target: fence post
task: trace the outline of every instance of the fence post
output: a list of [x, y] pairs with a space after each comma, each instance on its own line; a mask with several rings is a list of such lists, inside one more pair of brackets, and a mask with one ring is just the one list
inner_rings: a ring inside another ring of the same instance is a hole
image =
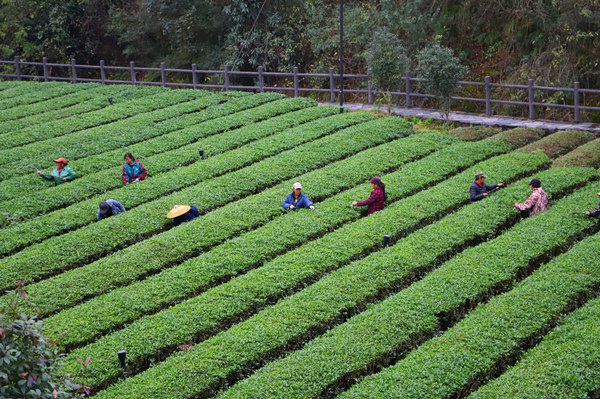
[[73, 57], [71, 60], [72, 79], [73, 84], [77, 83], [77, 78], [76, 65], [76, 61]]
[[299, 68], [295, 67], [293, 69], [294, 78], [294, 95], [295, 97], [299, 97], [299, 86], [298, 69]]
[[225, 91], [228, 91], [230, 86], [229, 75], [230, 69], [229, 65], [225, 65], [224, 68], [224, 73], [225, 87]]
[[263, 70], [263, 66], [259, 66], [258, 69], [259, 87], [259, 91], [260, 93], [264, 93], [264, 79]]
[[105, 66], [105, 62], [104, 60], [100, 60], [100, 66], [101, 82], [102, 84], [106, 84], [106, 75]]
[[162, 87], [166, 87], [166, 78], [165, 63], [163, 62], [160, 63], [161, 73], [161, 79]]
[[20, 61], [20, 57], [16, 56], [15, 59], [15, 69], [17, 77], [17, 80], [20, 81], [22, 80], [21, 74]]
[[534, 100], [535, 102], [534, 95], [534, 80], [529, 78], [528, 83], [528, 93], [529, 113], [529, 119], [534, 121], [535, 117], [535, 113]]
[[134, 61], [130, 61], [130, 70], [131, 84], [134, 85], [136, 84], [136, 78], [135, 67], [135, 63]]
[[491, 77], [486, 75], [485, 80], [485, 96], [486, 116], [489, 116], [488, 117], [492, 115], [491, 98]]
[[334, 68], [332, 67], [329, 68], [330, 92], [330, 102], [335, 102], [335, 87]]
[[406, 71], [405, 78], [406, 82], [406, 108], [412, 108], [411, 89], [411, 83], [410, 78], [411, 80], [411, 75], [410, 71]]
[[367, 85], [368, 91], [368, 98], [367, 100], [368, 104], [373, 104], [373, 94], [372, 85], [370, 81], [368, 81], [368, 87]]
[[580, 87], [580, 83], [575, 81], [574, 86], [574, 119], [575, 123], [579, 123], [580, 121], [580, 92], [579, 94]]
[[196, 89], [197, 89], [198, 82], [197, 81], [197, 66], [194, 62], [194, 64], [192, 64], [192, 70], [193, 88]]
[[42, 59], [43, 64], [44, 82], [48, 82], [49, 78], [48, 77], [48, 67], [47, 63], [48, 61], [47, 57], [43, 57], [43, 61]]

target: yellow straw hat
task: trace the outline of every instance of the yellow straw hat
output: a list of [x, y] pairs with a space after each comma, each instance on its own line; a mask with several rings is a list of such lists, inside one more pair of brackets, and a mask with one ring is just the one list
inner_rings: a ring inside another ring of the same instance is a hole
[[172, 219], [182, 215], [188, 212], [191, 208], [189, 205], [175, 205], [168, 213], [166, 216], [167, 218]]

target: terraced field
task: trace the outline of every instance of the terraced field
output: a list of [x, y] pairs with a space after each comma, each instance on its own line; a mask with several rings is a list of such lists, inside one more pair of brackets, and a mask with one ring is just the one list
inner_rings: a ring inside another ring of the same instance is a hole
[[[319, 107], [313, 100], [287, 98], [278, 94], [245, 94], [142, 87], [0, 81], [0, 276], [0, 289], [10, 291], [23, 282], [29, 298], [23, 309], [41, 314], [46, 332], [66, 354], [60, 367], [100, 399], [146, 398], [596, 398], [600, 397], [600, 301], [600, 222], [574, 212], [596, 209], [600, 191], [597, 137], [593, 133], [568, 131], [549, 134], [540, 130], [457, 129], [448, 133], [416, 128], [406, 120], [363, 112], [339, 113], [338, 107]], [[550, 199], [549, 210], [524, 220], [512, 204], [528, 197], [530, 178], [539, 176]], [[388, 187], [386, 208], [368, 217], [349, 203], [369, 196], [368, 178], [379, 174]], [[49, 170], [58, 156], [66, 157], [79, 177], [57, 187], [35, 175], [35, 168]], [[482, 201], [468, 204], [468, 188], [476, 171], [483, 170], [491, 182], [503, 181], [508, 185]], [[146, 181], [124, 187], [120, 177], [124, 153], [131, 152], [149, 169]], [[284, 212], [281, 203], [297, 180], [317, 208]], [[201, 215], [175, 228], [165, 215], [176, 204], [194, 204]], [[100, 200], [118, 199], [128, 211], [97, 222], [96, 215]], [[116, 352], [126, 350], [126, 369], [121, 368]], [[383, 235], [390, 235], [390, 245], [382, 246]]]

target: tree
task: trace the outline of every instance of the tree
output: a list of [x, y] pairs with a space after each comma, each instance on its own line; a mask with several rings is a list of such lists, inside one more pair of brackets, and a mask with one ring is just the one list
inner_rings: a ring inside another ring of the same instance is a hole
[[421, 84], [430, 93], [436, 96], [447, 122], [452, 101], [452, 95], [456, 92], [459, 87], [458, 83], [468, 72], [468, 68], [460, 64], [460, 60], [455, 56], [452, 49], [440, 46], [440, 44], [436, 42], [418, 52], [416, 57], [418, 65], [417, 70], [420, 78], [424, 79]]
[[390, 92], [399, 88], [402, 76], [405, 72], [409, 63], [409, 59], [400, 40], [385, 27], [376, 30], [366, 52], [366, 57], [369, 78], [374, 87], [379, 90], [385, 92], [388, 106], [388, 112], [391, 112], [391, 96]]

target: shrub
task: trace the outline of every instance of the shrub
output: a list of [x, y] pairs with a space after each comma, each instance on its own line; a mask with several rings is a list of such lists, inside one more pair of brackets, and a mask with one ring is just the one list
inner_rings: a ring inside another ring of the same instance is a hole
[[[8, 312], [0, 315], [0, 398], [72, 398], [83, 397], [82, 392], [89, 393], [88, 388], [75, 384], [69, 380], [68, 376], [62, 375], [56, 371], [55, 364], [61, 357], [51, 341], [47, 340], [42, 334], [42, 322], [24, 314], [12, 315]], [[27, 299], [21, 284], [8, 298], [10, 308], [15, 310], [15, 305]], [[86, 360], [85, 365], [90, 361]]]
[[502, 140], [510, 144], [514, 150], [536, 141], [540, 139], [544, 136], [544, 131], [541, 129], [519, 128], [515, 128], [500, 133], [490, 138], [490, 140]]
[[563, 156], [558, 158], [551, 166], [554, 167], [579, 166], [588, 166], [596, 168], [600, 166], [600, 139], [596, 139], [575, 149]]
[[541, 149], [549, 158], [556, 158], [582, 145], [595, 138], [594, 134], [590, 132], [577, 130], [567, 130], [554, 133], [542, 139], [527, 145], [519, 150], [525, 152], [533, 152]]
[[461, 127], [450, 130], [449, 133], [451, 135], [459, 138], [464, 141], [476, 141], [487, 138], [491, 136], [495, 135], [501, 132], [501, 129], [496, 127], [480, 126], [470, 126], [468, 127]]
[[418, 68], [419, 76], [425, 80], [421, 84], [438, 99], [440, 105], [447, 122], [453, 95], [458, 89], [458, 82], [468, 73], [468, 68], [460, 64], [458, 58], [454, 56], [452, 49], [440, 46], [437, 42], [422, 50], [417, 54]]

